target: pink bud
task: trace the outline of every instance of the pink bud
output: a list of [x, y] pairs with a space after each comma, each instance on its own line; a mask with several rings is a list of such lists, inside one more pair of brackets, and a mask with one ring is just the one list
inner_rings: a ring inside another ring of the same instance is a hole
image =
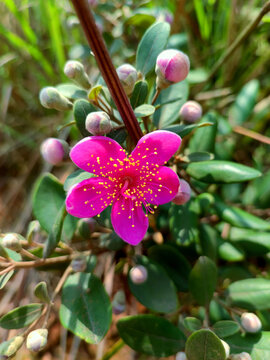
[[193, 123], [200, 119], [202, 115], [202, 108], [200, 104], [195, 101], [186, 101], [188, 102], [184, 103], [179, 112], [181, 118], [185, 121], [191, 123]]
[[183, 351], [179, 352], [176, 354], [175, 360], [187, 360], [187, 358], [185, 352], [181, 352]]
[[96, 135], [104, 135], [108, 133], [112, 130], [112, 127], [110, 119], [107, 113], [100, 111], [96, 112], [93, 112], [87, 115], [85, 124], [86, 130], [88, 130], [91, 134]]
[[260, 319], [253, 313], [243, 313], [241, 317], [241, 324], [245, 331], [249, 333], [256, 333], [261, 330], [262, 325]]
[[178, 205], [182, 205], [189, 201], [191, 194], [191, 190], [190, 186], [185, 180], [181, 179], [179, 181], [180, 184], [179, 185], [178, 192], [172, 202]]
[[95, 8], [98, 4], [98, 0], [88, 0], [88, 2], [90, 6], [90, 7]]
[[130, 96], [133, 91], [135, 83], [137, 80], [138, 74], [137, 76], [137, 71], [134, 67], [129, 64], [123, 64], [116, 69], [118, 76], [127, 95]]
[[247, 353], [245, 352], [244, 352], [237, 354], [233, 354], [230, 356], [230, 360], [252, 360], [251, 356]]
[[67, 156], [69, 151], [69, 147], [67, 143], [65, 141], [57, 139], [58, 138], [49, 138], [42, 142], [40, 149], [41, 153], [41, 154], [44, 159], [44, 160], [53, 165], [56, 165], [62, 162]]
[[131, 281], [135, 284], [140, 284], [144, 283], [147, 279], [148, 275], [147, 270], [144, 266], [140, 265], [136, 265], [131, 269], [129, 274]]
[[172, 49], [168, 49], [170, 50], [165, 50], [159, 54], [157, 58], [155, 71], [157, 76], [157, 87], [161, 89], [165, 88], [174, 83], [182, 81], [186, 78], [189, 72], [190, 66], [190, 62], [188, 56], [182, 52], [178, 50]]

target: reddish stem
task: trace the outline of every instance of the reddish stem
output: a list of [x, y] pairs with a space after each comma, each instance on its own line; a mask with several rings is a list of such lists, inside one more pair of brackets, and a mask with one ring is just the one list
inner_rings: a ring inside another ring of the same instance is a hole
[[96, 25], [95, 20], [88, 4], [85, 0], [71, 0], [72, 2], [84, 31], [89, 44], [93, 52], [102, 75], [106, 83], [117, 108], [126, 126], [128, 132], [136, 143], [143, 135], [142, 131], [136, 118], [127, 96], [125, 93], [117, 74], [101, 34]]

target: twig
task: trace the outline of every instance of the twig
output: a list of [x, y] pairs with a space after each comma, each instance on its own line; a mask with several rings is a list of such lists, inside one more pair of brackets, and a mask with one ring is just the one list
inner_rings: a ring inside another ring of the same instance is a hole
[[122, 339], [119, 339], [103, 356], [101, 359], [102, 360], [107, 360], [111, 359], [111, 357], [115, 355], [125, 344]]
[[161, 92], [161, 89], [159, 88], [157, 88], [151, 103], [153, 105], [157, 99]]
[[266, 136], [260, 134], [256, 132], [245, 128], [240, 126], [235, 126], [233, 129], [234, 132], [240, 134], [254, 139], [260, 142], [270, 145], [270, 138]]
[[1, 276], [8, 272], [12, 271], [15, 267], [14, 265], [10, 265], [10, 266], [0, 272], [0, 276]]

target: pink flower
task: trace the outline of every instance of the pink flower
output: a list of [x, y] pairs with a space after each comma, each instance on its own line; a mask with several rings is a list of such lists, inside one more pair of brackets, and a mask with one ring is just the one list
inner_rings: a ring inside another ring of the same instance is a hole
[[75, 145], [70, 154], [72, 161], [80, 168], [98, 176], [83, 181], [75, 185], [69, 190], [66, 201], [67, 212], [76, 217], [83, 218], [93, 217], [101, 213], [108, 206], [112, 204], [111, 219], [114, 230], [122, 239], [132, 245], [136, 245], [143, 239], [148, 227], [148, 221], [147, 212], [153, 212], [149, 204], [158, 205], [163, 204], [171, 201], [177, 193], [179, 185], [179, 179], [174, 171], [164, 165], [178, 149], [181, 143], [181, 138], [177, 135], [168, 131], [159, 130], [146, 135], [141, 138], [129, 157], [124, 149], [115, 141], [110, 138], [95, 136], [85, 138]]

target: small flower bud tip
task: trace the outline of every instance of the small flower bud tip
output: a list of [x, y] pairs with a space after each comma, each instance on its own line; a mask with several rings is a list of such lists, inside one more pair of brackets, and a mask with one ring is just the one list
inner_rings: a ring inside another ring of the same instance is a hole
[[[13, 338], [11, 342], [9, 342], [9, 344], [7, 348], [5, 349], [3, 353], [0, 354], [4, 355], [3, 359], [9, 358], [16, 354], [16, 353], [20, 348], [22, 345], [24, 341], [24, 337], [22, 336], [17, 336]], [[1, 358], [2, 360], [2, 357]]]
[[135, 284], [140, 284], [144, 283], [147, 279], [148, 275], [147, 270], [144, 266], [140, 265], [136, 265], [131, 269], [129, 274], [130, 276], [131, 281]]
[[222, 343], [225, 350], [226, 358], [227, 359], [229, 357], [230, 353], [230, 346], [225, 341], [221, 340]]
[[112, 130], [112, 126], [111, 121], [107, 113], [100, 111], [96, 112], [93, 112], [87, 115], [85, 124], [86, 130], [90, 132], [91, 134], [101, 136], [99, 135], [104, 135], [108, 133]]
[[262, 325], [260, 319], [253, 313], [243, 313], [241, 317], [241, 324], [244, 330], [249, 333], [256, 333], [261, 330]]
[[69, 152], [69, 148], [68, 144], [64, 141], [56, 138], [48, 138], [42, 142], [40, 149], [41, 154], [44, 159], [44, 160], [53, 165], [57, 165], [62, 162], [65, 158], [67, 158]]
[[90, 7], [94, 8], [97, 7], [98, 3], [98, 0], [88, 0], [88, 2], [90, 6]]
[[78, 225], [78, 230], [80, 235], [85, 238], [89, 238], [91, 234], [95, 231], [97, 224], [96, 220], [93, 218], [83, 218], [79, 220]]
[[243, 352], [238, 354], [233, 354], [230, 356], [230, 360], [252, 360], [251, 356], [247, 352]]
[[198, 120], [202, 117], [202, 108], [200, 104], [195, 101], [187, 101], [181, 108], [179, 114], [181, 118], [182, 119], [187, 122], [192, 123], [196, 122]]
[[134, 87], [138, 77], [137, 71], [134, 67], [129, 64], [124, 64], [120, 66], [116, 69], [119, 78], [125, 91], [128, 96], [132, 94]]
[[60, 94], [58, 90], [56, 88], [52, 87], [45, 87], [40, 91], [39, 98], [42, 105], [46, 108], [51, 109], [55, 109], [61, 111], [68, 110], [72, 108], [72, 104], [67, 98]]
[[184, 53], [178, 50], [172, 49], [168, 49], [160, 53], [157, 58], [155, 70], [157, 77], [156, 84], [157, 82], [157, 88], [163, 89], [174, 83], [177, 83], [184, 80], [187, 76], [189, 72], [190, 66], [190, 62], [188, 56]]
[[82, 272], [86, 270], [87, 265], [85, 256], [82, 255], [72, 260], [71, 265], [73, 271], [76, 272]]
[[181, 179], [179, 181], [179, 186], [178, 191], [175, 197], [175, 198], [171, 201], [177, 205], [182, 205], [189, 201], [191, 194], [191, 190], [190, 186], [185, 180]]
[[46, 329], [38, 329], [29, 333], [29, 334], [27, 337], [26, 346], [28, 350], [30, 350], [34, 352], [38, 352], [42, 350], [46, 345], [47, 344], [48, 330]]
[[176, 356], [175, 360], [187, 360], [186, 354], [183, 352], [178, 352], [176, 355]]
[[17, 252], [21, 251], [22, 247], [20, 240], [21, 240], [20, 235], [15, 233], [7, 233], [2, 239], [2, 245], [7, 248]]
[[83, 64], [78, 61], [69, 60], [65, 65], [64, 70], [65, 75], [71, 79], [72, 79], [78, 83], [78, 84], [87, 89], [91, 86], [90, 85], [89, 79], [87, 75], [84, 70]]

